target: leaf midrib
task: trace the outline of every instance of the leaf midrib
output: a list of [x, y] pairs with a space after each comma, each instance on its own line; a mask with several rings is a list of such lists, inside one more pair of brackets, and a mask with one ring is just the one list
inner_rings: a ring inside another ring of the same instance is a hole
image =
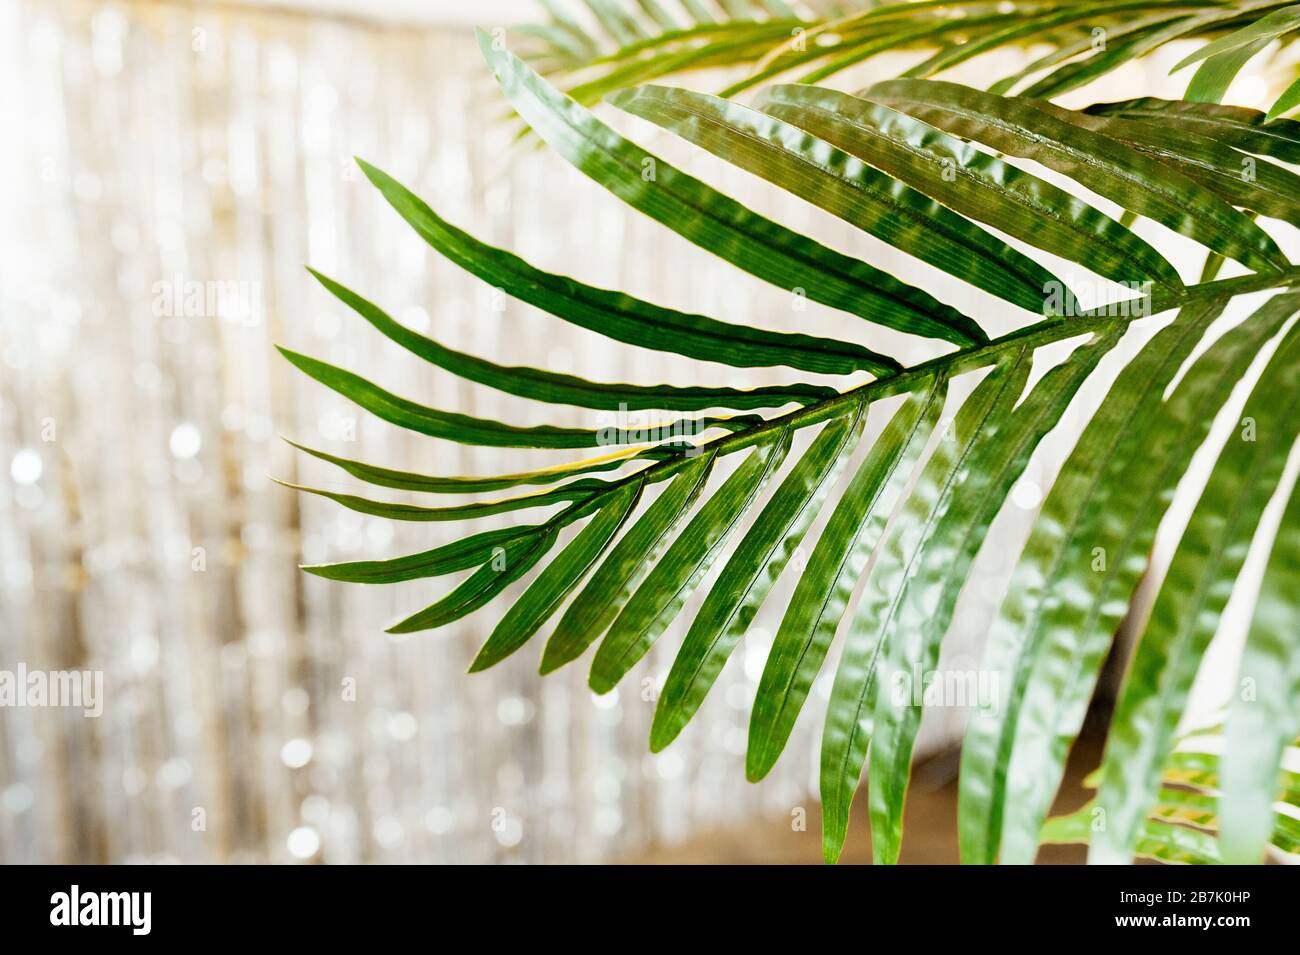
[[[1006, 349], [1023, 346], [1034, 348], [1157, 315], [1167, 310], [1202, 300], [1211, 300], [1291, 285], [1300, 285], [1300, 265], [1280, 272], [1251, 274], [1230, 279], [1202, 283], [1153, 299], [1161, 305], [1147, 314], [1110, 316], [1104, 314], [1104, 305], [1073, 318], [1055, 318], [1031, 325], [981, 345], [942, 355], [801, 408], [718, 438], [704, 445], [691, 447], [698, 453], [709, 447], [719, 457], [748, 447], [768, 431], [789, 426], [793, 431], [836, 417], [837, 410], [862, 400], [867, 404], [899, 392], [939, 371], [950, 377], [991, 364]], [[684, 450], [608, 483], [609, 487], [586, 499], [589, 506], [630, 481], [639, 478], [650, 484], [668, 478], [690, 460]], [[567, 509], [536, 528], [541, 529], [569, 514]]]

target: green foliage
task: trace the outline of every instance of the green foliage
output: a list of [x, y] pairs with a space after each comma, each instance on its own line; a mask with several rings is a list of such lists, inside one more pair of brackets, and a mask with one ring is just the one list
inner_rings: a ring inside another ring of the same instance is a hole
[[[1272, 804], [1295, 798], [1294, 774], [1277, 770], [1300, 708], [1298, 492], [1293, 492], [1270, 552], [1240, 675], [1255, 691], [1231, 702], [1224, 763], [1181, 749], [1177, 729], [1201, 661], [1300, 435], [1300, 270], [1277, 247], [1268, 220], [1300, 224], [1300, 178], [1278, 163], [1300, 161], [1300, 123], [1210, 102], [1137, 99], [1069, 111], [1045, 100], [1178, 36], [1220, 35], [1200, 58], [1195, 91], [1210, 96], [1260, 41], [1287, 37], [1295, 10], [1276, 4], [907, 3], [822, 11], [816, 20], [782, 2], [730, 2], [720, 23], [700, 4], [589, 2], [589, 25], [562, 15], [523, 32], [542, 47], [532, 62], [559, 77], [585, 66], [596, 74], [564, 93], [485, 34], [479, 44], [512, 106], [546, 144], [614, 196], [740, 270], [880, 327], [942, 342], [946, 353], [912, 367], [855, 343], [686, 313], [542, 271], [450, 224], [378, 167], [361, 166], [388, 202], [436, 252], [519, 300], [613, 340], [731, 366], [872, 377], [856, 386], [772, 385], [754, 389], [633, 385], [498, 365], [419, 336], [340, 283], [313, 272], [326, 289], [391, 341], [448, 373], [521, 397], [590, 409], [658, 409], [685, 415], [660, 434], [511, 424], [421, 407], [347, 371], [283, 349], [298, 368], [384, 420], [419, 433], [470, 444], [536, 448], [602, 448], [601, 455], [550, 468], [490, 477], [421, 475], [301, 449], [374, 486], [438, 495], [541, 488], [501, 498], [431, 508], [303, 487], [363, 513], [399, 520], [442, 523], [560, 504], [551, 516], [395, 558], [305, 567], [329, 579], [381, 585], [470, 571], [446, 596], [390, 628], [399, 633], [447, 626], [537, 571], [493, 629], [471, 669], [495, 666], [551, 626], [540, 661], [545, 674], [594, 650], [589, 686], [608, 693], [666, 632], [695, 589], [709, 587], [669, 670], [650, 732], [653, 751], [669, 745], [689, 722], [780, 577], [796, 578], [758, 686], [745, 771], [757, 781], [776, 764], [838, 634], [843, 634], [820, 746], [825, 856], [838, 858], [863, 767], [872, 778], [869, 812], [877, 860], [897, 861], [912, 757], [925, 701], [910, 683], [933, 669], [985, 536], [1040, 445], [1133, 322], [1152, 318], [1162, 326], [1118, 373], [1047, 491], [988, 638], [984, 670], [999, 676], [1000, 700], [971, 719], [963, 748], [959, 815], [962, 858], [976, 863], [1032, 861], [1039, 841], [1089, 841], [1094, 860], [1259, 861], [1266, 843], [1294, 851], [1297, 824]], [[585, 107], [610, 92], [610, 103], [751, 172], [1012, 309], [1021, 327], [992, 341], [974, 319], [920, 288], [771, 221], [639, 147]], [[1125, 675], [1094, 802], [1079, 813], [1044, 823], [1116, 632], [1149, 565], [1155, 536], [1198, 451], [1212, 465]], [[751, 63], [753, 74], [734, 89], [801, 68], [810, 81], [903, 43], [931, 45], [931, 56], [902, 76], [853, 95], [803, 83], [768, 86], [748, 104], [644, 81], [697, 66]], [[1055, 47], [1029, 70], [986, 91], [927, 78], [981, 51], [1043, 38]], [[1207, 268], [1192, 284], [1133, 225], [1140, 216], [1202, 247]], [[1036, 255], [1081, 265], [1117, 298], [1087, 310]], [[1224, 332], [1218, 322], [1236, 297], [1261, 292], [1248, 318]], [[1070, 341], [1075, 349], [1039, 376], [1031, 374], [1042, 347]], [[1211, 427], [1236, 399], [1250, 435]], [[1071, 191], [1011, 162], [1029, 159], [1083, 188]], [[1098, 22], [1110, 30], [1107, 48], [1077, 47]], [[1023, 80], [1050, 68], [1024, 95], [1006, 95]], [[1216, 279], [1227, 259], [1247, 274]], [[1123, 210], [1110, 216], [1085, 191]]]
[[[1208, 743], [1223, 748], [1222, 724], [1182, 739], [1158, 773], [1158, 781], [1142, 817], [1132, 822], [1135, 832], [1125, 837], [1130, 847], [1125, 855], [1170, 864], [1206, 864], [1256, 862], [1267, 848], [1280, 853], [1300, 854], [1300, 774], [1276, 768], [1285, 749], [1293, 757], [1300, 754], [1300, 739], [1278, 738], [1276, 748], [1270, 747], [1271, 762], [1252, 799], [1246, 799], [1248, 828], [1252, 831], [1248, 847], [1238, 842], [1230, 815], [1243, 803], [1224, 793], [1220, 765], [1231, 758], [1203, 749]], [[1089, 844], [1091, 859], [1106, 860], [1108, 852], [1097, 853], [1097, 845], [1114, 839], [1114, 821], [1096, 797], [1072, 813], [1047, 819], [1039, 834], [1040, 843]], [[1100, 770], [1084, 783], [1095, 790], [1104, 777]]]
[[[1300, 32], [1300, 4], [1265, 0], [1201, 0], [1191, 3], [1138, 0], [1021, 0], [1007, 5], [996, 0], [853, 0], [846, 2], [763, 3], [735, 2], [723, 4], [726, 15], [718, 20], [699, 3], [666, 1], [651, 4], [630, 0], [547, 2], [550, 22], [514, 28], [526, 57], [581, 104], [592, 105], [613, 91], [692, 71], [721, 67], [743, 67], [748, 73], [721, 92], [727, 98], [778, 77], [800, 83], [819, 83], [882, 54], [903, 50], [927, 53], [903, 75], [924, 79], [995, 50], [1046, 44], [1050, 50], [1013, 75], [992, 77], [987, 89], [995, 93], [1020, 92], [1032, 97], [1054, 97], [1078, 88], [1166, 44], [1182, 39], [1211, 39], [1173, 67], [1173, 73], [1199, 63], [1190, 76], [1186, 100], [1216, 102], [1240, 69], [1275, 43], [1290, 44]], [[1268, 112], [1270, 121], [1300, 104], [1299, 80]]]

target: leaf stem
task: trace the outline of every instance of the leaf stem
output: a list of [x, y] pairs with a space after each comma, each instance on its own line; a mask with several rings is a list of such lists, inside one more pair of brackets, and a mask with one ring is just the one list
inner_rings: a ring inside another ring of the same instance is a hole
[[952, 376], [993, 364], [1007, 350], [1028, 346], [1032, 349], [1072, 337], [1104, 331], [1140, 319], [1153, 317], [1173, 308], [1275, 288], [1300, 285], [1300, 265], [1286, 269], [1200, 283], [1179, 289], [1165, 289], [1124, 302], [1126, 314], [1109, 314], [1116, 306], [1101, 306], [1072, 317], [1056, 317], [1039, 322], [977, 346], [942, 355], [768, 420], [747, 429], [724, 435], [698, 447], [689, 448], [610, 483], [610, 492], [632, 477], [642, 477], [648, 484], [664, 480], [676, 473], [690, 457], [707, 450], [723, 456], [752, 446], [772, 430], [788, 426], [794, 431], [835, 417], [857, 401], [871, 402], [910, 390], [936, 372]]

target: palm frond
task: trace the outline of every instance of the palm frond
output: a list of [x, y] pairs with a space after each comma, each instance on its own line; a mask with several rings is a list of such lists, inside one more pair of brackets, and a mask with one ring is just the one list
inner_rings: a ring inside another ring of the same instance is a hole
[[[1159, 783], [1137, 823], [1130, 856], [1170, 864], [1216, 864], [1234, 861], [1231, 813], [1239, 803], [1221, 790], [1220, 764], [1230, 757], [1193, 748], [1175, 750], [1159, 772]], [[1266, 765], [1267, 785], [1253, 792], [1249, 819], [1252, 847], [1248, 855], [1238, 856], [1241, 861], [1255, 862], [1266, 848], [1291, 856], [1300, 855], [1300, 775], [1279, 766], [1285, 750], [1294, 756], [1300, 740], [1283, 738], [1275, 753], [1279, 760]], [[1072, 813], [1047, 819], [1040, 832], [1040, 842], [1090, 845], [1090, 857], [1106, 855], [1096, 851], [1113, 830], [1112, 817], [1096, 797]], [[1084, 782], [1094, 790], [1104, 777], [1100, 771]], [[1199, 738], [1193, 745], [1208, 742]]]
[[[1067, 111], [1035, 97], [998, 95], [917, 76], [879, 84], [857, 96], [803, 85], [774, 85], [748, 106], [685, 90], [645, 85], [612, 101], [1023, 313], [1019, 330], [991, 339], [976, 321], [924, 290], [775, 223], [645, 151], [481, 34], [482, 49], [516, 111], [565, 159], [615, 196], [740, 270], [886, 329], [943, 342], [947, 352], [913, 366], [850, 342], [680, 312], [543, 271], [452, 226], [388, 174], [362, 163], [379, 192], [433, 249], [487, 282], [560, 318], [616, 340], [734, 367], [777, 367], [871, 380], [850, 386], [676, 387], [594, 382], [538, 369], [503, 367], [416, 335], [344, 285], [317, 274], [325, 288], [390, 340], [445, 371], [516, 396], [598, 410], [626, 406], [691, 414], [642, 431], [515, 426], [422, 407], [342, 369], [284, 350], [294, 365], [378, 416], [406, 429], [472, 445], [607, 449], [603, 455], [549, 468], [490, 477], [430, 477], [302, 449], [376, 487], [442, 494], [541, 486], [542, 491], [434, 508], [303, 487], [362, 513], [431, 524], [562, 504], [543, 521], [473, 534], [413, 555], [304, 568], [332, 580], [389, 584], [471, 571], [447, 596], [393, 624], [394, 633], [439, 628], [477, 610], [537, 569], [473, 660], [478, 671], [515, 655], [557, 617], [540, 657], [543, 674], [575, 661], [595, 645], [588, 684], [607, 693], [652, 649], [716, 565], [717, 575], [685, 634], [655, 710], [650, 746], [662, 750], [689, 722], [780, 577], [797, 575], [759, 683], [750, 724], [746, 774], [761, 779], [780, 757], [839, 631], [846, 634], [827, 709], [821, 756], [825, 856], [838, 858], [862, 769], [870, 764], [873, 851], [885, 863], [897, 860], [910, 767], [925, 700], [915, 675], [932, 672], [975, 558], [1032, 456], [1135, 321], [1177, 311], [1122, 369], [1079, 435], [1046, 496], [990, 635], [984, 666], [1006, 690], [998, 706], [971, 719], [961, 759], [961, 853], [968, 862], [1031, 861], [1040, 839], [1091, 836], [1095, 858], [1257, 859], [1269, 834], [1258, 825], [1300, 698], [1294, 595], [1300, 566], [1294, 534], [1277, 536], [1242, 667], [1269, 702], [1231, 706], [1224, 774], [1224, 843], [1184, 825], [1214, 808], [1198, 795], [1171, 795], [1170, 765], [1191, 774], [1175, 733], [1193, 679], [1300, 430], [1300, 273], [1271, 238], [1267, 220], [1300, 221], [1300, 181], [1280, 164], [1300, 152], [1299, 124], [1243, 109], [1146, 99]], [[1042, 827], [1119, 622], [1149, 564], [1154, 537], [1198, 450], [1215, 461], [1125, 678], [1094, 807], [1111, 820], [1099, 839], [1080, 815]], [[1077, 264], [1129, 297], [1084, 307], [1054, 273], [1000, 237]], [[1201, 245], [1207, 266], [1192, 283], [1132, 227], [1141, 216]], [[613, 1], [591, 6], [610, 35], [649, 45], [670, 14], [646, 4], [646, 21], [619, 16]], [[1259, 376], [1243, 406], [1251, 438], [1224, 437], [1210, 427], [1253, 367]], [[1118, 220], [1066, 189], [991, 154], [1031, 159], [1125, 210]], [[1219, 319], [1240, 295], [1272, 292], [1247, 320], [1218, 335]], [[1042, 348], [1071, 341], [1075, 349], [1036, 379], [1030, 374]], [[854, 22], [893, 23], [893, 6]], [[1229, 258], [1248, 273], [1217, 278]], [[1282, 520], [1294, 529], [1298, 495]], [[1259, 175], [1234, 175], [1248, 159]], [[807, 544], [819, 512], [828, 519]]]
[[[747, 75], [728, 86], [722, 95], [729, 97], [781, 76], [802, 83], [819, 83], [884, 53], [910, 49], [925, 55], [903, 75], [926, 79], [993, 51], [1047, 44], [1051, 49], [1017, 73], [992, 80], [989, 89], [999, 94], [1017, 90], [1038, 98], [1061, 95], [1176, 40], [1204, 39], [1208, 42], [1174, 66], [1174, 72], [1199, 64], [1190, 75], [1187, 100], [1217, 102], [1240, 68], [1272, 43], [1290, 44], [1300, 28], [1300, 4], [1265, 0], [1206, 0], [1202, 2], [1116, 0], [1066, 3], [1030, 0], [1005, 5], [991, 0], [899, 0], [892, 2], [723, 4], [715, 15], [699, 3], [645, 3], [632, 0], [587, 0], [586, 4], [547, 2], [548, 22], [518, 28], [526, 58], [543, 73], [563, 82], [566, 92], [583, 105], [593, 105], [610, 92], [701, 69], [725, 67], [749, 69]], [[1294, 94], [1280, 98], [1269, 115], [1270, 120], [1295, 106]]]

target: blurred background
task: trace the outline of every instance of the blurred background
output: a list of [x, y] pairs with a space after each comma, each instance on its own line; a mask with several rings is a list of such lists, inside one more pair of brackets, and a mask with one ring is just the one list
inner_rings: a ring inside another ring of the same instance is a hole
[[[434, 474], [486, 474], [540, 467], [559, 459], [541, 452], [468, 448], [412, 435], [374, 420], [291, 369], [272, 348], [277, 342], [382, 381], [391, 391], [437, 407], [514, 422], [600, 426], [591, 413], [509, 399], [427, 367], [354, 318], [303, 271], [307, 263], [356, 289], [412, 327], [465, 352], [608, 380], [689, 383], [701, 373], [690, 361], [612, 343], [513, 302], [497, 310], [487, 289], [431, 252], [357, 172], [359, 154], [405, 182], [451, 221], [552, 271], [731, 320], [856, 338], [916, 362], [933, 353], [923, 341], [904, 347], [816, 304], [793, 316], [787, 295], [726, 266], [633, 212], [546, 151], [520, 143], [476, 50], [469, 24], [513, 26], [538, 14], [531, 2], [403, 2], [188, 3], [3, 0], [0, 7], [0, 269], [0, 667], [103, 672], [103, 715], [59, 708], [0, 708], [0, 862], [369, 862], [816, 861], [820, 850], [814, 793], [820, 708], [810, 704], [775, 772], [758, 787], [744, 782], [743, 756], [750, 703], [790, 581], [774, 594], [693, 724], [663, 755], [647, 753], [649, 719], [686, 614], [615, 694], [593, 698], [581, 663], [539, 680], [535, 645], [486, 674], [464, 672], [505, 601], [442, 631], [392, 638], [382, 629], [445, 590], [428, 582], [368, 589], [305, 576], [297, 564], [421, 551], [459, 535], [456, 525], [396, 525], [280, 488], [271, 478], [351, 490], [347, 476], [288, 447], [282, 436], [350, 458]], [[894, 269], [901, 259], [841, 223], [687, 147], [647, 133], [640, 141], [779, 220]], [[950, 858], [952, 744], [960, 738], [961, 712], [928, 713], [910, 828], [915, 860]], [[977, 667], [979, 640], [1005, 585], [1007, 547], [986, 547], [946, 645], [946, 665]], [[995, 534], [1022, 534], [1066, 445], [1047, 441]], [[953, 283], [942, 295], [1000, 334], [1021, 323]], [[1138, 70], [1149, 93], [1171, 95], [1160, 60], [1109, 79], [1120, 99]], [[774, 378], [711, 365], [709, 382], [745, 386]], [[849, 855], [862, 858], [866, 820], [857, 819]], [[1088, 413], [1085, 389], [1070, 420]], [[1122, 351], [1098, 375], [1114, 375]]]

